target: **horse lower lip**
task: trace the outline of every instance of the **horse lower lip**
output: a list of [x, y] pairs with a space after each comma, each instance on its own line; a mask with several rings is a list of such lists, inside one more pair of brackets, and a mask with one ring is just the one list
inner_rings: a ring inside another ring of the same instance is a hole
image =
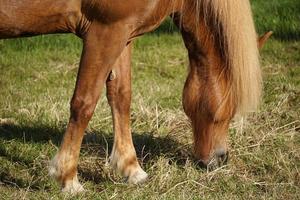
[[202, 159], [196, 161], [197, 166], [203, 169], [207, 169], [208, 171], [212, 171], [226, 164], [227, 164], [229, 156], [228, 152], [224, 152], [224, 154], [219, 154], [215, 153], [210, 159], [206, 160], [200, 160]]

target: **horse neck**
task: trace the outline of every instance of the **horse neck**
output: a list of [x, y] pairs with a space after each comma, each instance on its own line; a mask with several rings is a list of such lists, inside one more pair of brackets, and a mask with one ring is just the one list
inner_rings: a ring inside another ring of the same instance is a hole
[[180, 12], [177, 12], [174, 17], [174, 22], [179, 28], [181, 30], [185, 45], [188, 51], [189, 55], [190, 62], [195, 62], [200, 63], [203, 67], [207, 66], [206, 72], [213, 71], [221, 73], [225, 69], [223, 69], [227, 64], [226, 56], [224, 51], [225, 47], [224, 40], [222, 35], [222, 31], [221, 27], [213, 23], [205, 9], [200, 4], [194, 3], [198, 1], [185, 0]]
[[[182, 10], [175, 14], [174, 21], [181, 30], [184, 42], [188, 52], [190, 64], [188, 81], [193, 82], [194, 83], [193, 87], [197, 87], [198, 94], [203, 93], [195, 99], [210, 97], [202, 102], [204, 107], [206, 107], [207, 115], [211, 117], [221, 121], [225, 119], [230, 118], [234, 115], [236, 103], [231, 88], [232, 81], [231, 78], [231, 71], [227, 68], [228, 64], [227, 57], [224, 52], [225, 42], [222, 35], [222, 29], [218, 26], [216, 26], [207, 14], [206, 10], [193, 1], [186, 0]], [[193, 107], [192, 110], [196, 110]]]

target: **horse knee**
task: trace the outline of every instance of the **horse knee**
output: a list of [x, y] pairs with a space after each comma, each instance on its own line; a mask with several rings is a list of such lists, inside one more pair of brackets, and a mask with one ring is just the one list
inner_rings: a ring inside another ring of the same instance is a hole
[[90, 98], [74, 97], [71, 102], [71, 117], [76, 121], [88, 120], [92, 117], [96, 103], [96, 102], [94, 99]]

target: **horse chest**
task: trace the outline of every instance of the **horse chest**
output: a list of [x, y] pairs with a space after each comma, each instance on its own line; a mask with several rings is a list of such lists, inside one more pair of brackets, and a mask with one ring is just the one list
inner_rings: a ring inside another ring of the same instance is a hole
[[129, 0], [125, 3], [121, 0], [114, 0], [116, 1], [106, 0], [99, 1], [93, 0], [84, 0], [83, 3], [83, 7], [82, 11], [84, 16], [91, 21], [97, 21], [104, 24], [109, 24], [118, 23], [130, 25], [132, 33], [131, 34], [131, 39], [150, 31], [156, 28], [165, 18], [171, 11], [174, 6], [170, 6], [173, 1], [171, 0]]

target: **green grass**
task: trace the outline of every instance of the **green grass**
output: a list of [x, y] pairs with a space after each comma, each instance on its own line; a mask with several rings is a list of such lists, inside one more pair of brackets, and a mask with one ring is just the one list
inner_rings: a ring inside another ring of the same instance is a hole
[[273, 30], [275, 33], [273, 37], [283, 40], [300, 40], [300, 16], [299, 12], [300, 8], [300, 1], [296, 0], [272, 0], [266, 1], [256, 0], [252, 0], [251, 2], [254, 10], [255, 22], [257, 26], [258, 32], [265, 32], [271, 30]]
[[[300, 54], [298, 1], [292, 0], [278, 1], [274, 0], [266, 2], [253, 0], [254, 15], [259, 33], [269, 30], [275, 31], [275, 35], [266, 45], [261, 53], [262, 67], [264, 74], [264, 98], [259, 112], [248, 117], [241, 126], [238, 122], [233, 122], [230, 129], [230, 161], [228, 165], [211, 172], [198, 168], [191, 158], [192, 136], [190, 125], [182, 110], [181, 101], [181, 94], [187, 70], [187, 56], [179, 34], [175, 31], [168, 33], [170, 27], [167, 23], [155, 33], [144, 36], [136, 41], [133, 59], [133, 84], [132, 127], [134, 142], [143, 168], [150, 174], [150, 180], [142, 186], [132, 186], [125, 184], [124, 180], [105, 166], [112, 144], [112, 125], [110, 111], [106, 100], [103, 95], [98, 104], [97, 109], [87, 131], [82, 148], [79, 169], [80, 180], [88, 191], [75, 198], [82, 199], [295, 199], [300, 199], [300, 131]], [[55, 153], [64, 132], [69, 115], [69, 102], [74, 88], [82, 41], [71, 35], [59, 35], [0, 41], [0, 199], [70, 199], [59, 192], [59, 186], [48, 177], [47, 164]]]

